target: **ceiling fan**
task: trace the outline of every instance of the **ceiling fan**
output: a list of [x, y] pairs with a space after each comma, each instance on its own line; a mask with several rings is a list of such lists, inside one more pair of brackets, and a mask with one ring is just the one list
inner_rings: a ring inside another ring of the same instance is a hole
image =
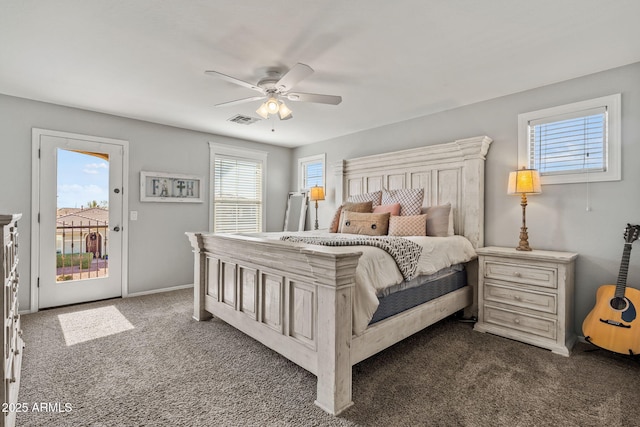
[[255, 84], [250, 83], [212, 70], [205, 71], [205, 74], [214, 76], [261, 93], [261, 95], [216, 104], [215, 107], [234, 105], [254, 101], [267, 99], [255, 112], [265, 119], [271, 114], [277, 114], [281, 120], [292, 119], [292, 112], [284, 103], [283, 98], [293, 101], [309, 102], [336, 105], [340, 104], [342, 100], [341, 96], [295, 92], [291, 92], [294, 86], [299, 82], [313, 73], [314, 71], [309, 65], [298, 63], [284, 74], [278, 69], [267, 69], [267, 75]]

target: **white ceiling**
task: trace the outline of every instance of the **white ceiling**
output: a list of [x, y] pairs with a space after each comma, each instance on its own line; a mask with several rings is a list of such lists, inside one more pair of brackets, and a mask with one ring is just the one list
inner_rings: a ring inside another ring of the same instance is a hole
[[[286, 146], [299, 146], [553, 83], [640, 61], [640, 0], [339, 0], [323, 1], [301, 0], [132, 0], [0, 0], [0, 93], [211, 133]], [[299, 62], [310, 65], [316, 72], [298, 84], [294, 91], [341, 95], [344, 101], [339, 106], [288, 102], [295, 118], [285, 121], [268, 119], [247, 126], [226, 121], [237, 113], [257, 117], [255, 110], [261, 101], [223, 108], [213, 104], [256, 95], [254, 91], [204, 74], [204, 70], [215, 70], [255, 84], [268, 66], [290, 67]]]

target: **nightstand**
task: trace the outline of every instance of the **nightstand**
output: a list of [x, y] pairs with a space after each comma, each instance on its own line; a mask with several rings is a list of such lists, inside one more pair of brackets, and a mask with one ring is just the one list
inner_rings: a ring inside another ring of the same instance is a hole
[[530, 251], [518, 251], [513, 248], [493, 247], [477, 248], [479, 264], [478, 295], [478, 321], [473, 329], [482, 332], [487, 332], [548, 349], [555, 353], [568, 356], [576, 340], [573, 323], [574, 264], [578, 254], [569, 252], [563, 252], [536, 250]]

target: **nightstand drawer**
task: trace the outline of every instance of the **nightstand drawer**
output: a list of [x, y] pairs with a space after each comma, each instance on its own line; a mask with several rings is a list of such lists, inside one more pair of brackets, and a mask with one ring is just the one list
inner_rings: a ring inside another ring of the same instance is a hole
[[557, 268], [541, 266], [516, 264], [493, 261], [485, 261], [484, 268], [484, 277], [493, 279], [509, 281], [551, 288], [557, 288]]
[[484, 300], [487, 301], [502, 303], [552, 314], [557, 314], [557, 295], [541, 292], [529, 291], [506, 286], [488, 282], [484, 282]]
[[485, 322], [511, 329], [517, 330], [531, 334], [555, 340], [556, 338], [557, 324], [555, 319], [549, 319], [525, 314], [515, 311], [508, 310], [496, 307], [485, 305], [484, 310]]

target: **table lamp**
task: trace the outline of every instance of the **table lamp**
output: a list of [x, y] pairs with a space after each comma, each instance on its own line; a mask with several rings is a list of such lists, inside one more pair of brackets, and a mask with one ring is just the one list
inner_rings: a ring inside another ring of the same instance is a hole
[[523, 167], [521, 170], [510, 172], [508, 184], [508, 194], [521, 194], [522, 218], [522, 225], [519, 238], [519, 244], [516, 250], [525, 251], [530, 251], [532, 250], [528, 242], [528, 236], [526, 224], [526, 218], [527, 194], [536, 194], [541, 193], [541, 189], [540, 176], [537, 170], [533, 169], [527, 169]]
[[316, 216], [314, 230], [318, 230], [319, 226], [318, 221], [318, 201], [323, 200], [325, 200], [324, 188], [316, 185], [316, 186], [310, 188], [310, 200], [315, 202], [315, 203]]

